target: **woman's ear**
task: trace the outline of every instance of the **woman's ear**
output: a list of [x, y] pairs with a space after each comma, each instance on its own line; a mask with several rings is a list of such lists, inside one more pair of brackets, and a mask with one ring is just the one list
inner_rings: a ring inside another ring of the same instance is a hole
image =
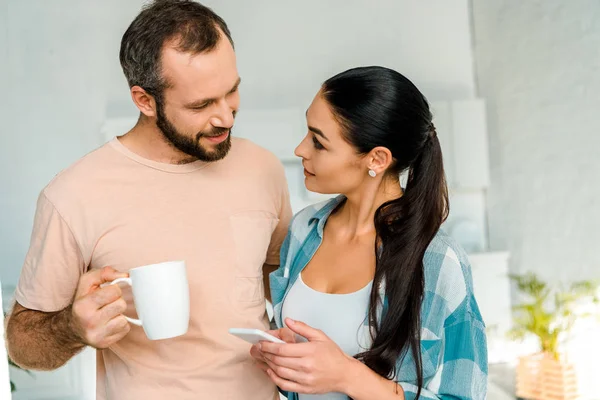
[[370, 151], [366, 159], [367, 161], [367, 169], [374, 171], [378, 175], [382, 175], [389, 168], [393, 161], [392, 155], [389, 149], [380, 146], [375, 148]]

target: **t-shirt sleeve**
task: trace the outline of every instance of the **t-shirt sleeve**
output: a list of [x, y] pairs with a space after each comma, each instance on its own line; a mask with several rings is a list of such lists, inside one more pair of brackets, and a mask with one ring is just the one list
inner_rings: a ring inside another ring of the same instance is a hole
[[280, 261], [280, 250], [283, 242], [287, 234], [289, 224], [292, 217], [292, 211], [290, 202], [290, 198], [288, 186], [283, 167], [280, 163], [280, 175], [278, 178], [279, 185], [278, 189], [279, 195], [279, 200], [278, 200], [280, 208], [278, 217], [279, 221], [272, 235], [266, 258], [266, 264], [275, 265], [279, 265]]
[[85, 272], [85, 262], [79, 246], [69, 226], [43, 191], [38, 200], [29, 250], [28, 250], [15, 294], [16, 301], [26, 308], [46, 312], [50, 312], [62, 310], [72, 302], [80, 277]]

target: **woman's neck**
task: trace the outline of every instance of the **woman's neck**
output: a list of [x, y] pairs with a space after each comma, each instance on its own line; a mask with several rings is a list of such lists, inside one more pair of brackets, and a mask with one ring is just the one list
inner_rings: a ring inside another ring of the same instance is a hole
[[375, 213], [380, 206], [386, 202], [396, 199], [402, 196], [403, 192], [398, 180], [387, 179], [383, 179], [359, 190], [345, 195], [347, 199], [340, 207], [334, 215], [342, 228], [340, 233], [348, 240], [356, 240], [366, 236], [374, 236], [375, 232], [374, 219]]

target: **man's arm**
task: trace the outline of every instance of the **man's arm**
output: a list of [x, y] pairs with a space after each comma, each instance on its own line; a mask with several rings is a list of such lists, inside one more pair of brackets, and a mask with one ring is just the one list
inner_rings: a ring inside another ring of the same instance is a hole
[[17, 303], [7, 321], [6, 336], [8, 353], [13, 362], [24, 368], [38, 370], [52, 370], [62, 366], [87, 345], [99, 348], [106, 348], [119, 340], [129, 332], [130, 327], [122, 314], [126, 308], [126, 304], [121, 295], [121, 290], [116, 284], [100, 288], [102, 284], [127, 275], [108, 267], [86, 273], [81, 277], [73, 303], [61, 311], [53, 312], [44, 312], [28, 309]]
[[275, 167], [269, 170], [274, 173], [273, 178], [277, 184], [278, 191], [276, 195], [279, 199], [278, 217], [279, 221], [272, 234], [270, 244], [267, 253], [266, 262], [263, 266], [263, 278], [265, 294], [266, 299], [271, 303], [271, 297], [269, 275], [279, 268], [281, 257], [280, 251], [287, 234], [292, 214], [289, 192], [284, 166], [277, 159]]
[[74, 332], [71, 321], [72, 306], [69, 306], [62, 311], [48, 313], [28, 309], [16, 302], [8, 320], [6, 331], [8, 352], [11, 359], [18, 365], [24, 368], [36, 370], [52, 370], [60, 367], [85, 347]]
[[264, 285], [265, 297], [270, 303], [271, 301], [271, 296], [270, 287], [269, 274], [273, 272], [279, 268], [279, 265], [264, 264], [263, 267], [263, 281]]

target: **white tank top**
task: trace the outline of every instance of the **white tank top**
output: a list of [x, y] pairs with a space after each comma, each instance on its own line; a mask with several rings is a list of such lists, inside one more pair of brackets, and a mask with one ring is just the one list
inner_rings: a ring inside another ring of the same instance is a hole
[[[356, 292], [347, 294], [330, 294], [317, 291], [305, 284], [300, 274], [287, 295], [282, 307], [283, 322], [288, 317], [305, 323], [314, 328], [322, 331], [338, 345], [346, 354], [353, 356], [368, 349], [370, 342], [369, 327], [364, 323], [367, 317], [369, 300], [372, 286], [372, 281], [363, 288]], [[299, 400], [347, 400], [347, 396], [340, 393], [327, 393], [329, 394], [313, 395], [299, 394]]]

